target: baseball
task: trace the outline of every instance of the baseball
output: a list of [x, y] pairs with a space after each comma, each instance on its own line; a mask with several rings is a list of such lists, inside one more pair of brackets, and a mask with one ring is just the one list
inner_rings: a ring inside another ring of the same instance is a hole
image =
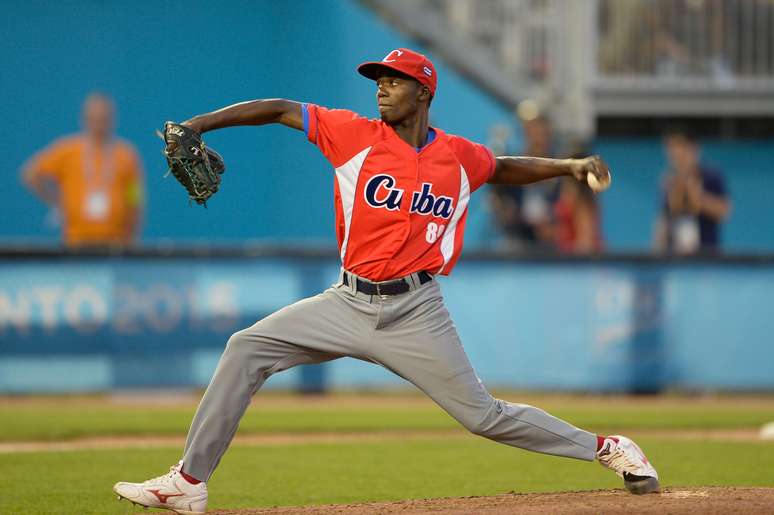
[[590, 188], [595, 192], [603, 191], [609, 186], [610, 182], [608, 181], [604, 183], [600, 182], [594, 174], [588, 172], [587, 177], [587, 182]]
[[774, 440], [774, 422], [769, 422], [761, 427], [759, 434], [760, 439], [767, 440]]

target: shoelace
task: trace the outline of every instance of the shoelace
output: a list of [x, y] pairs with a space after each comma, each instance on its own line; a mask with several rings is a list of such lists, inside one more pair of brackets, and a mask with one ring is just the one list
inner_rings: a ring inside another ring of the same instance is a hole
[[170, 471], [166, 474], [148, 480], [144, 482], [144, 484], [157, 483], [166, 483], [170, 482], [173, 478], [174, 474], [178, 471], [177, 465], [170, 467]]
[[625, 472], [629, 472], [637, 469], [639, 465], [629, 459], [628, 454], [619, 446], [617, 446], [615, 451], [610, 455], [600, 458], [601, 461], [617, 472], [621, 473]]

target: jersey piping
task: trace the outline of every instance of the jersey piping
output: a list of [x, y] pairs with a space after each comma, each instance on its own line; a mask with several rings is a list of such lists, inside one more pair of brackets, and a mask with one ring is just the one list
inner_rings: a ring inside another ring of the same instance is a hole
[[345, 258], [355, 201], [356, 189], [360, 172], [368, 154], [372, 147], [369, 146], [355, 156], [343, 165], [335, 169], [341, 199], [345, 228], [341, 246], [340, 254], [342, 262]]
[[457, 226], [460, 219], [466, 211], [470, 196], [470, 188], [467, 173], [464, 167], [460, 164], [460, 186], [458, 202], [447, 230], [443, 236], [441, 244], [441, 251], [444, 261], [438, 273], [442, 273], [454, 254]]

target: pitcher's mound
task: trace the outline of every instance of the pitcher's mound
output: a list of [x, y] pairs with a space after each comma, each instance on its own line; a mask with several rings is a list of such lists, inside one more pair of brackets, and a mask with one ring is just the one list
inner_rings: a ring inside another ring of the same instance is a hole
[[538, 494], [509, 494], [487, 497], [452, 498], [413, 500], [385, 503], [372, 503], [282, 508], [215, 511], [219, 515], [328, 515], [332, 514], [349, 515], [393, 514], [410, 515], [426, 514], [441, 515], [453, 514], [457, 515], [548, 514], [595, 514], [634, 513], [648, 515], [700, 514], [705, 515], [748, 514], [774, 514], [774, 488], [688, 487], [668, 487], [662, 493], [636, 496], [621, 490], [607, 490]]

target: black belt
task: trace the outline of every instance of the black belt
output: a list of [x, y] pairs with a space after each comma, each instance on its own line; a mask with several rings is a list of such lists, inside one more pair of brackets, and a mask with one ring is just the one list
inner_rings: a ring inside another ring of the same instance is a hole
[[[376, 282], [365, 281], [359, 278], [356, 281], [356, 291], [369, 295], [398, 295], [408, 292], [411, 288], [408, 282], [404, 279], [400, 279], [392, 281]], [[419, 271], [417, 276], [421, 285], [431, 281], [434, 276], [424, 271]], [[349, 274], [343, 273], [343, 284], [349, 287]]]

